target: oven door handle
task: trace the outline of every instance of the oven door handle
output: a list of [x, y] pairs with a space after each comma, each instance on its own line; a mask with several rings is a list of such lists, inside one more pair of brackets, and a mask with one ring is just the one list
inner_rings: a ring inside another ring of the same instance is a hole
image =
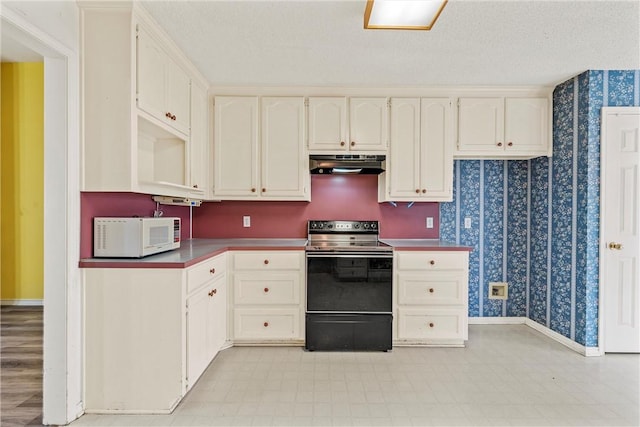
[[306, 254], [307, 258], [392, 258], [394, 253], [386, 252], [382, 253], [370, 252], [337, 252], [307, 252]]

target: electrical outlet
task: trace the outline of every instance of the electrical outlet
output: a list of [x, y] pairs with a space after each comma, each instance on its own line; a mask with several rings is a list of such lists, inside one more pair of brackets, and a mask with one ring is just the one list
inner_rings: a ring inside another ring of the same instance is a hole
[[433, 221], [433, 217], [427, 217], [426, 220], [426, 228], [429, 229], [433, 228], [434, 226]]
[[469, 217], [465, 217], [464, 222], [464, 228], [466, 229], [470, 229], [471, 227], [471, 218]]
[[243, 227], [251, 227], [251, 220], [250, 216], [243, 216]]

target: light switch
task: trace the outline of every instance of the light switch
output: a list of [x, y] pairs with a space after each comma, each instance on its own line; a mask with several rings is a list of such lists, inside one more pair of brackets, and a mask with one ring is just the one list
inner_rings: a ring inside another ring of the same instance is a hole
[[426, 220], [426, 228], [429, 229], [433, 228], [434, 226], [433, 221], [433, 217], [427, 217]]
[[466, 229], [470, 229], [471, 227], [471, 218], [469, 217], [465, 217], [464, 222], [464, 228]]
[[250, 216], [243, 216], [243, 227], [251, 227], [251, 220]]

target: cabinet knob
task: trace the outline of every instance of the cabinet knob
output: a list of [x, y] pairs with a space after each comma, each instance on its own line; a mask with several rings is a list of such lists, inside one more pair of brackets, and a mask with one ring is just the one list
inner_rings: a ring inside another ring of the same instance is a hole
[[262, 188], [261, 190], [263, 193], [266, 192], [266, 188]]
[[264, 262], [265, 265], [268, 265], [269, 264], [269, 260], [267, 259], [265, 259]]
[[429, 288], [429, 293], [434, 293], [434, 288]]
[[434, 264], [435, 266], [435, 260], [431, 260], [430, 259], [429, 264], [433, 266]]
[[513, 142], [509, 142], [508, 141], [507, 146], [512, 147], [513, 146]]
[[268, 322], [264, 322], [263, 325], [264, 327], [268, 327], [269, 325], [269, 323]]
[[170, 112], [168, 112], [164, 115], [166, 116], [164, 117], [171, 118], [171, 116], [172, 116]]
[[497, 145], [498, 147], [502, 147], [503, 143], [502, 142], [498, 142]]
[[426, 189], [422, 189], [422, 192], [423, 194], [426, 193]]
[[199, 187], [197, 186], [199, 185], [195, 184], [194, 183], [193, 188], [197, 188], [196, 189]]
[[343, 141], [341, 141], [340, 144], [340, 146], [345, 146], [345, 142]]
[[350, 145], [352, 146], [352, 147], [356, 145], [356, 144], [353, 140]]
[[269, 292], [269, 288], [267, 287], [265, 287], [264, 290], [265, 293], [268, 293]]
[[212, 268], [208, 271], [210, 271], [210, 274], [214, 274], [215, 272], [215, 268]]
[[174, 122], [176, 120], [176, 116], [174, 115], [172, 115], [171, 118]]
[[608, 244], [608, 248], [610, 249], [621, 250], [623, 246], [621, 243], [618, 243], [612, 242]]
[[419, 191], [421, 190], [417, 189], [415, 190], [416, 194], [419, 194], [421, 192]]
[[256, 192], [256, 189], [255, 188], [251, 188], [251, 192], [254, 193]]
[[430, 328], [433, 328], [434, 327], [434, 323], [432, 322], [430, 322], [429, 325]]
[[217, 294], [217, 289], [214, 289], [212, 290], [207, 294], [211, 297], [216, 294]]

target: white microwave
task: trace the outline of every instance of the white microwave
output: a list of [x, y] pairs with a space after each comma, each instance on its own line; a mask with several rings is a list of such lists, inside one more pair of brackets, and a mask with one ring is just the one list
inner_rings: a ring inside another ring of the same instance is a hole
[[116, 257], [139, 258], [166, 251], [175, 249], [180, 247], [181, 218], [174, 217], [95, 217], [93, 225], [94, 249], [94, 257]]

